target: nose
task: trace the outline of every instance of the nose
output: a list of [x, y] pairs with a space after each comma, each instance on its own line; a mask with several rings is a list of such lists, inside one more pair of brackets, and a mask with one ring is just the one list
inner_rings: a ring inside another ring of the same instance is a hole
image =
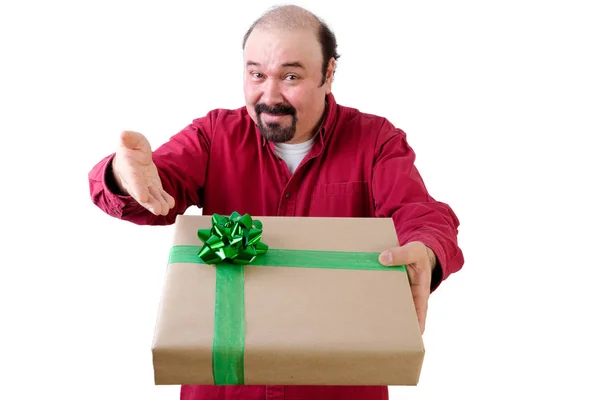
[[283, 103], [283, 98], [282, 94], [280, 90], [279, 81], [276, 79], [269, 79], [264, 82], [264, 90], [262, 98], [262, 102], [268, 105], [272, 106]]

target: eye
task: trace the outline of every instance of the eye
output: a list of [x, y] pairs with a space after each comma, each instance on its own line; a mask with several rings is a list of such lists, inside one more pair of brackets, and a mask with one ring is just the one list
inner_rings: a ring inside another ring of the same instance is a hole
[[294, 75], [287, 75], [285, 78], [285, 80], [289, 81], [293, 81], [298, 79], [298, 77]]
[[251, 76], [256, 79], [260, 79], [264, 76], [260, 73], [256, 72], [252, 72], [251, 75]]

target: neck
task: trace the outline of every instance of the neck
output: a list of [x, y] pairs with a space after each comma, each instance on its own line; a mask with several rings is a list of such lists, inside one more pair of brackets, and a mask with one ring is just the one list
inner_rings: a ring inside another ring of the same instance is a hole
[[297, 144], [306, 142], [310, 140], [316, 134], [317, 130], [313, 130], [301, 135], [295, 135], [294, 138], [287, 142], [284, 143], [288, 144]]

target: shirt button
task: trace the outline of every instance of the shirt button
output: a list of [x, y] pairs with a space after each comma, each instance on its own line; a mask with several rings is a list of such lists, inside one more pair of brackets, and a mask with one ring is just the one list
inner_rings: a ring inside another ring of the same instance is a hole
[[285, 198], [288, 199], [292, 196], [291, 195], [289, 192], [285, 194]]

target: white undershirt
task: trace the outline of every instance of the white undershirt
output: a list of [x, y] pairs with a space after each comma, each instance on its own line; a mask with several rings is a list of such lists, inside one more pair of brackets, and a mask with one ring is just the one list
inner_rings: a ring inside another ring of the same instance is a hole
[[274, 148], [277, 155], [283, 159], [286, 163], [291, 174], [293, 174], [301, 162], [306, 156], [309, 152], [312, 146], [317, 135], [314, 135], [310, 140], [302, 143], [295, 144], [275, 143]]

